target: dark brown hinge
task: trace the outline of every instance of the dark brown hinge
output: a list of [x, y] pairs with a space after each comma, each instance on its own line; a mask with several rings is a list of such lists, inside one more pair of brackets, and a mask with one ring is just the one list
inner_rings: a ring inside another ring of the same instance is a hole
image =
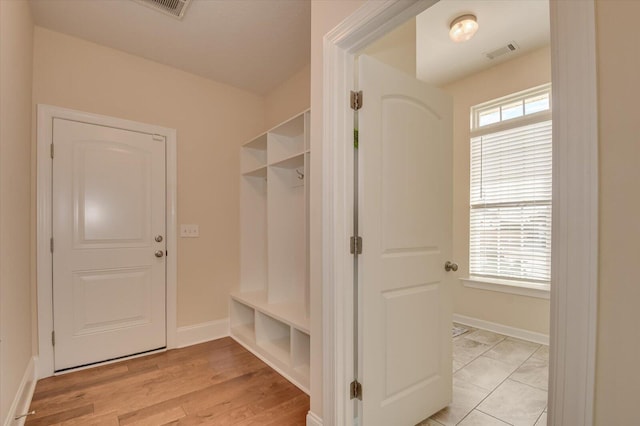
[[356, 399], [362, 400], [362, 385], [356, 380], [354, 380], [350, 385], [350, 399]]
[[350, 239], [350, 253], [353, 254], [362, 254], [362, 248], [363, 242], [362, 237], [357, 236], [352, 236]]
[[362, 108], [363, 100], [363, 96], [362, 91], [351, 91], [350, 94], [350, 105], [352, 109], [357, 111], [358, 110]]

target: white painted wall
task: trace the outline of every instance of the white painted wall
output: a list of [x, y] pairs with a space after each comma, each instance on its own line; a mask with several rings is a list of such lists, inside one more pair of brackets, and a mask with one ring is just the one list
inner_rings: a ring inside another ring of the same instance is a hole
[[31, 241], [31, 124], [32, 116], [31, 91], [33, 40], [33, 24], [29, 4], [22, 1], [0, 1], [0, 254], [0, 425], [4, 423], [32, 356]]

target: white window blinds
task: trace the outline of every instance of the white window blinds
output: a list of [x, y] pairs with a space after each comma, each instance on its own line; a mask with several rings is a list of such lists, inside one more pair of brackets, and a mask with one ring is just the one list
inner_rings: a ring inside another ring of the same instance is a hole
[[552, 124], [550, 120], [534, 123], [471, 138], [470, 233], [470, 275], [513, 280], [523, 280], [549, 284], [550, 278], [551, 248], [552, 154]]

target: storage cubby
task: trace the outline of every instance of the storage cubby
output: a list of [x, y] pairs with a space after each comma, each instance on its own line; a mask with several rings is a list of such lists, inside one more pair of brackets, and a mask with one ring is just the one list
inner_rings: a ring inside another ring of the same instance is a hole
[[310, 342], [309, 317], [310, 304], [309, 277], [309, 179], [310, 162], [309, 140], [309, 111], [298, 115], [241, 146], [240, 206], [241, 230], [241, 260], [240, 283], [231, 295], [230, 308], [231, 336], [293, 383], [308, 393], [310, 364], [309, 353]]
[[267, 133], [268, 148], [268, 152], [267, 156], [269, 164], [273, 164], [305, 152], [305, 115], [301, 114], [278, 126]]
[[267, 276], [267, 183], [266, 177], [259, 177], [243, 175], [241, 179], [241, 201], [240, 220], [241, 224], [240, 235], [241, 258], [249, 258], [253, 261], [245, 263], [241, 269], [242, 290], [247, 291], [257, 291], [266, 290]]
[[230, 327], [233, 334], [248, 344], [252, 344], [256, 341], [255, 328], [255, 311], [254, 309], [236, 301], [232, 300], [230, 307]]
[[268, 302], [273, 303], [279, 303], [287, 301], [293, 301], [303, 304], [305, 295], [307, 269], [307, 251], [305, 245], [305, 211], [304, 156], [298, 156], [284, 163], [280, 163], [276, 166], [270, 166], [268, 172], [269, 187], [268, 208], [268, 283]]
[[257, 346], [276, 361], [286, 367], [290, 366], [291, 356], [291, 330], [290, 326], [269, 316], [262, 313], [258, 312], [256, 316], [256, 338]]
[[294, 371], [294, 375], [302, 382], [304, 386], [309, 386], [310, 358], [310, 337], [309, 335], [298, 330], [294, 329], [292, 336], [292, 364]]
[[243, 174], [249, 173], [257, 169], [264, 168], [267, 164], [267, 135], [266, 133], [243, 145], [241, 152], [241, 169]]

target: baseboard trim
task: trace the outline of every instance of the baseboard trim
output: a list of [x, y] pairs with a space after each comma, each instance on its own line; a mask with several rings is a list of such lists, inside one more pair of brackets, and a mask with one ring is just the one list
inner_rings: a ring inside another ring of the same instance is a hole
[[314, 413], [310, 411], [309, 411], [306, 418], [306, 426], [322, 426], [323, 424], [322, 418], [321, 418]]
[[33, 356], [30, 360], [25, 371], [13, 401], [10, 407], [6, 418], [4, 422], [4, 426], [20, 426], [24, 425], [26, 419], [22, 418], [18, 420], [14, 420], [16, 416], [24, 414], [28, 412], [34, 392], [36, 383], [37, 382], [36, 373], [37, 357]]
[[483, 329], [497, 333], [520, 339], [540, 344], [549, 345], [549, 335], [543, 334], [501, 324], [462, 315], [454, 314], [453, 319], [454, 322], [473, 327]]
[[228, 317], [223, 319], [177, 328], [177, 347], [181, 348], [229, 336], [229, 321]]

